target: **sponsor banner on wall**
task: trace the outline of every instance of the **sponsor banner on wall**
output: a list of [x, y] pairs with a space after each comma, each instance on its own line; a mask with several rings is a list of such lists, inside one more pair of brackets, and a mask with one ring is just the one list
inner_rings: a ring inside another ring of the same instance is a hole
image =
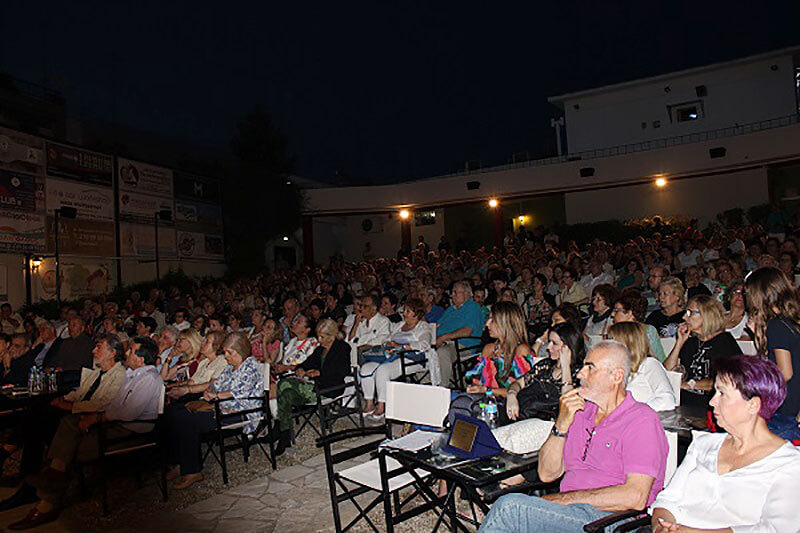
[[109, 155], [55, 143], [46, 142], [46, 172], [48, 177], [57, 177], [64, 178], [111, 187], [113, 178], [112, 157]]
[[8, 270], [7, 265], [2, 264], [4, 265], [0, 265], [0, 301], [8, 301]]
[[[120, 191], [120, 201], [119, 206], [120, 220], [122, 221], [153, 225], [155, 212], [167, 210], [172, 214], [174, 211], [172, 198], [165, 198], [131, 192]], [[159, 219], [159, 225], [174, 225], [173, 221], [163, 220]]]
[[187, 173], [176, 171], [174, 173], [175, 197], [179, 198], [217, 204], [221, 203], [220, 185], [218, 180]]
[[178, 248], [179, 256], [183, 258], [213, 259], [224, 260], [224, 241], [221, 235], [199, 233], [195, 232], [182, 231], [178, 231]]
[[165, 168], [118, 157], [118, 168], [119, 190], [130, 191], [144, 193], [172, 198], [173, 194], [173, 175], [172, 170]]
[[0, 210], [0, 251], [22, 253], [43, 253], [45, 249], [45, 219], [44, 214], [19, 212], [4, 210]]
[[0, 128], [0, 166], [9, 169], [41, 175], [44, 171], [45, 160], [44, 141], [40, 138], [5, 128]]
[[[59, 253], [67, 255], [104, 256], [115, 256], [114, 226], [113, 222], [83, 219], [67, 219], [59, 217]], [[55, 249], [54, 226], [54, 216], [47, 215], [47, 246], [48, 252], [54, 253]]]
[[112, 189], [95, 185], [47, 178], [47, 208], [48, 214], [52, 215], [54, 209], [64, 206], [77, 208], [77, 218], [107, 221], [113, 221], [113, 196]]
[[18, 172], [5, 170], [0, 170], [0, 209], [7, 209], [30, 212], [36, 211], [37, 203], [37, 185], [35, 176]]
[[188, 230], [206, 228], [217, 228], [221, 229], [223, 226], [223, 220], [222, 209], [216, 205], [196, 203], [176, 201], [175, 206], [175, 214], [176, 226]]
[[[67, 300], [89, 298], [108, 293], [111, 289], [110, 284], [111, 263], [103, 260], [87, 262], [70, 259], [61, 259], [61, 280], [61, 298]], [[55, 263], [53, 259], [45, 259], [33, 277], [33, 293], [35, 300], [51, 299], [55, 297], [56, 289]]]
[[[120, 223], [121, 255], [128, 257], [155, 257], [155, 229], [153, 225], [143, 225], [127, 223]], [[176, 247], [175, 230], [171, 227], [164, 227], [159, 224], [159, 256], [162, 258], [173, 258], [177, 256]]]

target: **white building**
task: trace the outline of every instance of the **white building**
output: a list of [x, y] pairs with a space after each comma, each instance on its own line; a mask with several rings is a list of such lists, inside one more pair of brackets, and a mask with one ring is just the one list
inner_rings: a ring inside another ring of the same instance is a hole
[[[798, 121], [797, 78], [800, 48], [792, 48], [674, 73], [553, 97], [548, 100], [565, 111], [567, 155], [398, 184], [362, 187], [320, 188], [307, 191], [309, 201], [303, 233], [307, 258], [324, 263], [334, 252], [341, 252], [347, 260], [360, 260], [367, 241], [377, 256], [394, 256], [403, 244], [399, 213], [402, 208], [410, 212], [406, 241], [414, 244], [420, 234], [434, 248], [443, 234], [452, 243], [464, 237], [474, 245], [493, 243], [495, 223], [502, 231], [521, 215], [526, 225], [573, 223], [652, 216], [688, 215], [707, 222], [726, 209], [751, 206], [797, 196], [800, 189], [800, 125]], [[493, 214], [487, 203], [489, 197], [498, 198], [500, 205]], [[666, 177], [667, 185], [660, 188], [653, 184], [657, 177]], [[417, 225], [418, 216], [431, 224]]]

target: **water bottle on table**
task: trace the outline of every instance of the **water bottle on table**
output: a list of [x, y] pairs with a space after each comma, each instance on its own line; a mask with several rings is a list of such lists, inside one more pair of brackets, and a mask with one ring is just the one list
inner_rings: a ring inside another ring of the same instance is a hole
[[483, 404], [483, 418], [490, 429], [495, 429], [497, 426], [498, 406], [492, 390], [490, 389], [486, 391], [486, 397]]

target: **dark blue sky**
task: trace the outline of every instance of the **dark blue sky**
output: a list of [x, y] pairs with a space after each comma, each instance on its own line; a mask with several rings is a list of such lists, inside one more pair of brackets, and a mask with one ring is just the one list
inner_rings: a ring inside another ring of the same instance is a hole
[[576, 1], [510, 3], [376, 2], [249, 2], [0, 2], [0, 71], [64, 91], [71, 115], [100, 118], [207, 146], [227, 147], [238, 120], [255, 104], [260, 102], [286, 134], [301, 176], [330, 181], [337, 172], [380, 183], [436, 175], [463, 169], [465, 160], [480, 159], [485, 165], [506, 163], [513, 152], [527, 151], [538, 157], [554, 142], [549, 120], [559, 112], [545, 101], [548, 96], [799, 44], [800, 2], [594, 2]]

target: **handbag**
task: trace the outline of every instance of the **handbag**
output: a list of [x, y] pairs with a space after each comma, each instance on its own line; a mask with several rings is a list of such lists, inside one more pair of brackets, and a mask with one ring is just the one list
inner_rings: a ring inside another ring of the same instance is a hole
[[200, 412], [213, 411], [214, 408], [212, 404], [204, 400], [195, 400], [186, 403], [185, 406], [187, 410], [195, 412]]
[[559, 406], [559, 401], [561, 394], [561, 387], [557, 384], [548, 380], [534, 379], [517, 394], [517, 400], [519, 404], [519, 419], [550, 417], [557, 415]]

